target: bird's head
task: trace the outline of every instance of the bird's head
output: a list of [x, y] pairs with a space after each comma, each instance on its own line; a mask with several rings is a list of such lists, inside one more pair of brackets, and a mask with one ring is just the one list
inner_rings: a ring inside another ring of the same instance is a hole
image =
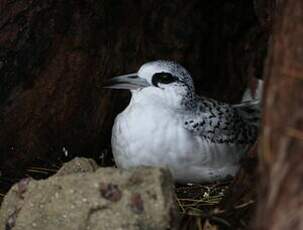
[[138, 97], [140, 98], [144, 97], [159, 102], [168, 106], [178, 107], [187, 106], [193, 100], [194, 94], [194, 87], [192, 79], [188, 71], [181, 65], [171, 61], [164, 61], [161, 60], [157, 61], [149, 62], [141, 66], [139, 70], [135, 73], [118, 76], [111, 79], [103, 87], [117, 89], [127, 89], [131, 91], [134, 98]]

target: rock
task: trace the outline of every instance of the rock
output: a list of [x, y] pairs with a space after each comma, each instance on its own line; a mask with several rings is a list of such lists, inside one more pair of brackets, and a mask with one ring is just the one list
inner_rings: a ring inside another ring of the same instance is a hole
[[64, 164], [60, 169], [55, 175], [57, 176], [61, 176], [71, 174], [77, 173], [92, 172], [96, 171], [98, 168], [98, 166], [96, 162], [92, 159], [76, 157], [72, 160]]
[[168, 169], [145, 167], [141, 167], [128, 170], [124, 170], [113, 168], [100, 168], [94, 172], [84, 173], [80, 173], [51, 177], [45, 180], [38, 181], [30, 179], [26, 179], [13, 186], [4, 199], [0, 211], [0, 230], [29, 230], [35, 229], [52, 230], [56, 229], [65, 230], [83, 229], [87, 230], [118, 229], [151, 229], [160, 230], [177, 228], [177, 216], [176, 207], [174, 199], [173, 181]]

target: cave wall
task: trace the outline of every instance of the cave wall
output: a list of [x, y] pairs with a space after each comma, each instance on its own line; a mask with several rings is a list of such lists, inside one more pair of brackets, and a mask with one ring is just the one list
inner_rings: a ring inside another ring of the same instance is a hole
[[273, 229], [278, 230], [291, 229], [296, 230], [303, 229], [303, 169], [302, 165], [303, 155], [303, 106], [303, 6], [303, 2], [294, 0], [282, 0], [278, 2], [275, 16], [272, 40], [266, 66], [266, 87], [265, 91], [263, 123], [259, 152], [260, 164], [260, 179], [258, 189], [258, 194], [257, 217], [254, 222], [253, 226], [259, 230], [266, 230]]

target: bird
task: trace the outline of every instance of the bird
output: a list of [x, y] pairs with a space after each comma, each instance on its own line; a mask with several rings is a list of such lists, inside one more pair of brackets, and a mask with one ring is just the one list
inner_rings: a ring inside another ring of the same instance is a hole
[[238, 104], [230, 104], [196, 94], [193, 80], [189, 72], [181, 65], [173, 61], [163, 60], [158, 60], [145, 63], [134, 73], [118, 76], [110, 79], [104, 84], [104, 88], [117, 89], [125, 89], [131, 91], [131, 99], [126, 109], [116, 116], [112, 130], [111, 145], [114, 159], [118, 168], [126, 169], [138, 166], [147, 166], [168, 167], [176, 183], [207, 183], [217, 181], [221, 181], [234, 176], [239, 169], [240, 161], [256, 141], [260, 120], [260, 98], [247, 97], [248, 91], [245, 96], [246, 100]]

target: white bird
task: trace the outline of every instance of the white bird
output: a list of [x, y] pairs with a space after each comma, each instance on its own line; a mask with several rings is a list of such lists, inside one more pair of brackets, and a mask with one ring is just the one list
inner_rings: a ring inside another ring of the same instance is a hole
[[113, 78], [106, 84], [105, 88], [126, 89], [131, 90], [131, 100], [126, 109], [116, 117], [112, 131], [112, 150], [117, 167], [126, 168], [143, 165], [154, 166], [165, 166], [169, 168], [176, 182], [183, 183], [195, 183], [216, 181], [225, 179], [230, 176], [234, 176], [238, 169], [240, 160], [256, 140], [259, 120], [259, 100], [253, 100], [236, 105], [232, 105], [196, 95], [192, 78], [186, 69], [177, 63], [169, 61], [155, 61], [144, 64], [137, 73], [124, 75]]

